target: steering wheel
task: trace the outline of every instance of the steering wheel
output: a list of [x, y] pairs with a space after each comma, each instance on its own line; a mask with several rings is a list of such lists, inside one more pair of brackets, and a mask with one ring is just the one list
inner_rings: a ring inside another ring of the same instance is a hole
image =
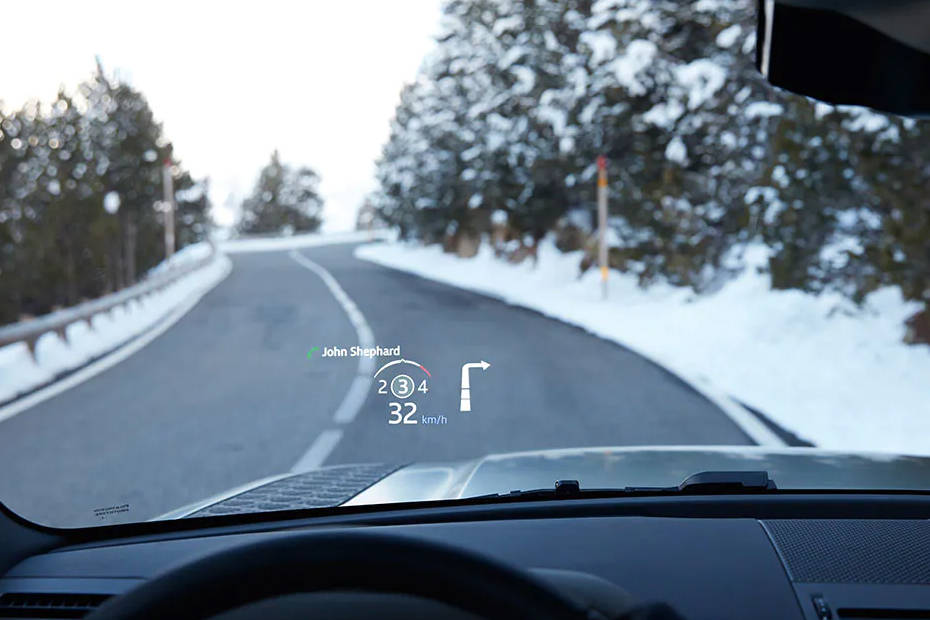
[[444, 603], [486, 618], [511, 618], [528, 617], [553, 620], [586, 618], [585, 611], [531, 576], [486, 557], [437, 543], [395, 535], [367, 532], [308, 532], [297, 534], [284, 534], [222, 550], [173, 569], [122, 595], [112, 598], [87, 616], [87, 620], [187, 618], [200, 619], [268, 598], [290, 594], [340, 590], [350, 590], [411, 595]]

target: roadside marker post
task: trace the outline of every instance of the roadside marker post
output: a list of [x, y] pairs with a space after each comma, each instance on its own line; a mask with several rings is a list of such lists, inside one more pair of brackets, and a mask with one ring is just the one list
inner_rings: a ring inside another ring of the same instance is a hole
[[163, 189], [164, 211], [164, 234], [165, 252], [166, 258], [170, 258], [174, 254], [175, 248], [175, 199], [173, 186], [172, 167], [172, 163], [170, 159], [165, 159], [163, 167]]
[[608, 296], [607, 282], [608, 278], [608, 256], [606, 235], [607, 227], [607, 161], [605, 155], [600, 155], [597, 159], [598, 178], [597, 187], [598, 231], [598, 259], [601, 276], [602, 299], [606, 300]]

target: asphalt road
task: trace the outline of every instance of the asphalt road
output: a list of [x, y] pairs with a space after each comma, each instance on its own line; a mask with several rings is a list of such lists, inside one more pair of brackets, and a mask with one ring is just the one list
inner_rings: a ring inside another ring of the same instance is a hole
[[[320, 277], [283, 252], [232, 255], [234, 271], [173, 327], [128, 359], [85, 382], [0, 423], [0, 499], [25, 516], [51, 525], [72, 526], [98, 523], [94, 509], [129, 504], [120, 521], [140, 521], [257, 478], [289, 471], [325, 430], [336, 429], [342, 434], [322, 464], [465, 459], [486, 453], [577, 446], [671, 444], [748, 444], [752, 441], [720, 410], [676, 377], [626, 349], [546, 317], [492, 299], [355, 259], [352, 244], [302, 249], [301, 253], [330, 272], [362, 312], [379, 346], [401, 346], [401, 357], [419, 362], [430, 371], [429, 393], [415, 397], [420, 414], [445, 417], [447, 424], [388, 425], [388, 396], [375, 394], [376, 382], [352, 422], [338, 424], [332, 417], [357, 375], [357, 358], [306, 358], [311, 346], [351, 348], [359, 340], [350, 318]], [[458, 412], [461, 364], [485, 360], [492, 365], [487, 371], [471, 370], [472, 413]]]

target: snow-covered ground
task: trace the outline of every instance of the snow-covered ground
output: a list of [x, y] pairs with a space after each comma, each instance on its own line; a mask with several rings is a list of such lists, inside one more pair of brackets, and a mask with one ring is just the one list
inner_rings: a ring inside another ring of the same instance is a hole
[[742, 257], [744, 272], [716, 293], [698, 296], [691, 291], [662, 284], [640, 289], [634, 277], [610, 271], [608, 301], [601, 301], [599, 275], [595, 269], [578, 278], [579, 253], [563, 254], [547, 241], [540, 246], [538, 266], [512, 265], [495, 258], [486, 245], [474, 259], [460, 259], [437, 248], [394, 243], [359, 246], [355, 255], [360, 258], [500, 298], [576, 325], [635, 350], [696, 383], [707, 383], [762, 411], [783, 426], [823, 448], [930, 455], [930, 347], [903, 345], [903, 322], [917, 307], [903, 300], [895, 288], [873, 293], [860, 310], [836, 294], [811, 295], [798, 291], [771, 291], [768, 276], [755, 269], [765, 261], [764, 248], [748, 248]]
[[207, 258], [211, 252], [211, 247], [209, 243], [205, 242], [200, 242], [186, 246], [174, 254], [168, 259], [163, 261], [148, 271], [148, 275], [151, 276], [169, 269], [177, 268], [188, 265], [197, 261]]
[[[64, 339], [54, 332], [43, 334], [36, 343], [34, 358], [24, 342], [20, 342], [0, 348], [0, 403], [53, 380], [59, 374], [79, 367], [148, 330], [193, 296], [201, 295], [222, 280], [230, 270], [230, 259], [219, 253], [208, 265], [185, 276], [163, 289], [145, 297], [114, 308], [110, 312], [93, 315], [90, 325], [83, 321], [70, 324], [66, 329]], [[209, 254], [209, 244], [203, 243], [189, 246], [171, 258], [171, 265], [175, 266], [201, 258]], [[149, 273], [156, 273], [168, 267], [163, 262]]]
[[[184, 277], [157, 293], [93, 316], [90, 326], [84, 321], [73, 323], [65, 329], [65, 339], [53, 332], [42, 335], [36, 343], [34, 358], [23, 341], [0, 348], [0, 404], [52, 381], [61, 373], [73, 370], [149, 330], [190, 299], [198, 297], [221, 281], [232, 267], [226, 253], [278, 251], [339, 243], [361, 242], [373, 239], [393, 238], [393, 233], [374, 231], [308, 234], [274, 238], [257, 238], [222, 241], [217, 244], [218, 254], [210, 264]], [[210, 245], [204, 242], [187, 246], [149, 271], [149, 277], [209, 257]]]
[[223, 241], [218, 244], [219, 249], [225, 253], [265, 252], [270, 251], [279, 251], [339, 243], [361, 242], [384, 238], [385, 231], [349, 231], [347, 232], [321, 233], [300, 234], [286, 237], [253, 238], [235, 239]]

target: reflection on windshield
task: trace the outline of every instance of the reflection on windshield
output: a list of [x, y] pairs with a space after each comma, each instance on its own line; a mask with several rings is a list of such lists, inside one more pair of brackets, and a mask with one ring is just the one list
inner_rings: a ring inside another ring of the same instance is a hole
[[[229, 14], [231, 30], [251, 33], [250, 18], [281, 35], [243, 56], [218, 34], [184, 50], [166, 85], [164, 64], [130, 44], [85, 60], [73, 79], [63, 66], [14, 78], [0, 95], [0, 467], [0, 500], [27, 518], [62, 527], [148, 520], [269, 483], [260, 502], [240, 498], [248, 510], [468, 496], [550, 486], [558, 479], [579, 479], [584, 487], [670, 485], [704, 469], [766, 469], [782, 487], [928, 488], [923, 460], [843, 454], [928, 454], [927, 379], [930, 374], [930, 224], [926, 191], [930, 164], [928, 123], [856, 107], [832, 106], [772, 87], [755, 68], [756, 2], [548, 1], [436, 0], [423, 25], [380, 3], [369, 3], [367, 17], [338, 14]], [[311, 58], [290, 49], [289, 25], [276, 20], [325, 27], [329, 48]], [[6, 44], [4, 56], [26, 67], [34, 40]], [[61, 57], [85, 40], [48, 41]]]

